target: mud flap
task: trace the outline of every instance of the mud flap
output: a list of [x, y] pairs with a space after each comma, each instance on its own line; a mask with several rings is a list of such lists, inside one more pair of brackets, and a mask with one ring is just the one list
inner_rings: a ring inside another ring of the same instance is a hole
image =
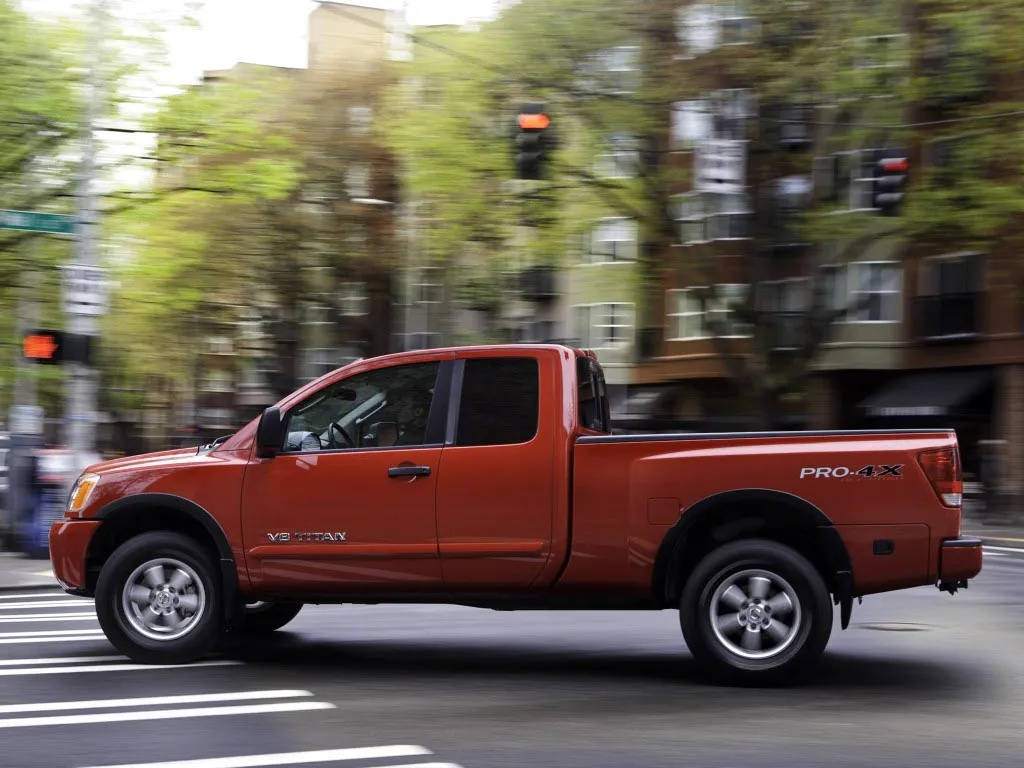
[[852, 573], [849, 571], [840, 571], [836, 573], [836, 587], [834, 595], [834, 603], [840, 606], [841, 628], [844, 630], [848, 628], [852, 613], [853, 595]]

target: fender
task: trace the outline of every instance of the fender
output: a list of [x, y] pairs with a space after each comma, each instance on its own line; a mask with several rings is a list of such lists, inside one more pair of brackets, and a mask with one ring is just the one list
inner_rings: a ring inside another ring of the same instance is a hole
[[799, 528], [813, 531], [820, 550], [825, 556], [829, 570], [835, 579], [835, 602], [841, 606], [842, 629], [847, 628], [852, 610], [853, 595], [852, 564], [844, 543], [830, 518], [817, 507], [804, 499], [789, 493], [770, 489], [751, 488], [721, 492], [704, 498], [682, 511], [678, 521], [663, 539], [656, 557], [653, 586], [658, 592], [657, 599], [666, 600], [673, 586], [671, 568], [681, 555], [689, 534], [699, 525], [706, 524], [725, 507], [734, 508], [740, 507], [754, 511], [767, 507], [783, 508], [790, 519], [795, 518]]
[[214, 516], [201, 506], [190, 500], [176, 495], [163, 493], [142, 493], [116, 499], [99, 510], [91, 519], [107, 521], [115, 520], [143, 509], [158, 507], [182, 513], [201, 525], [211, 537], [217, 548], [222, 585], [224, 590], [224, 604], [225, 616], [230, 620], [234, 617], [236, 600], [238, 593], [238, 579], [235, 560], [226, 534]]

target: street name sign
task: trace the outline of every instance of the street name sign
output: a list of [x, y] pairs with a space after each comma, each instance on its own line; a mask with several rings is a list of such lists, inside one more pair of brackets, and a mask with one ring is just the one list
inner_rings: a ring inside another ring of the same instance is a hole
[[73, 235], [76, 221], [75, 216], [49, 213], [0, 209], [0, 229], [27, 231], [64, 235]]

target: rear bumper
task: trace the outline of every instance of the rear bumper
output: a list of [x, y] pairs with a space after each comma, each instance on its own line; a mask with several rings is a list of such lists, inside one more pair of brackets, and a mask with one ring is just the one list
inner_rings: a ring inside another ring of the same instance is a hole
[[940, 550], [939, 571], [939, 588], [956, 587], [966, 586], [966, 582], [980, 573], [983, 565], [982, 539], [971, 537], [959, 537], [952, 539], [948, 539], [942, 542]]
[[101, 526], [101, 521], [89, 520], [61, 520], [53, 523], [50, 529], [49, 538], [51, 564], [56, 579], [64, 590], [72, 594], [85, 595], [87, 590], [87, 555], [89, 545], [95, 532]]

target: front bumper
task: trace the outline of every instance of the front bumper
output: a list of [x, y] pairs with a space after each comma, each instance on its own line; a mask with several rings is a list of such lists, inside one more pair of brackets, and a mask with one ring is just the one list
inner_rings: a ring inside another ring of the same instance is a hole
[[939, 571], [938, 587], [946, 591], [955, 592], [958, 587], [966, 587], [969, 580], [977, 576], [982, 569], [983, 563], [982, 539], [973, 537], [959, 537], [943, 541], [940, 548]]
[[87, 578], [87, 556], [88, 548], [94, 534], [101, 524], [99, 520], [60, 520], [52, 523], [49, 534], [50, 558], [54, 574], [61, 587], [68, 593], [85, 595], [88, 587]]

